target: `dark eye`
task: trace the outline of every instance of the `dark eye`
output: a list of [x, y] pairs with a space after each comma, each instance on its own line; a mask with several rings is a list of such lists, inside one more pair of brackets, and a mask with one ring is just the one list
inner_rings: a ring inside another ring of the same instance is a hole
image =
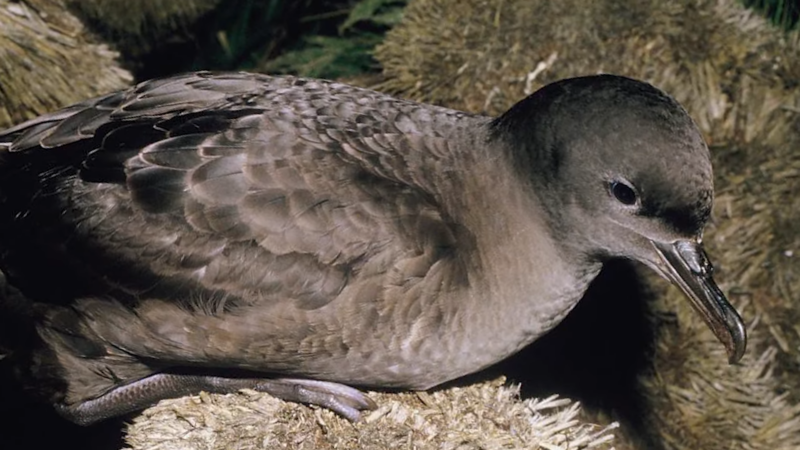
[[622, 182], [618, 181], [612, 181], [610, 187], [611, 192], [617, 200], [626, 205], [634, 205], [637, 200], [637, 196], [633, 188], [626, 184]]

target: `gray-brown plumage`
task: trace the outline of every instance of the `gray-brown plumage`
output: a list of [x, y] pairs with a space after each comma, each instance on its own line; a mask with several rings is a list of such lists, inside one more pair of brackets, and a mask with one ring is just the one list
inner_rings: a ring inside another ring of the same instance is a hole
[[648, 84], [609, 75], [566, 80], [543, 88], [496, 119], [395, 99], [379, 93], [327, 81], [245, 74], [196, 73], [148, 82], [41, 117], [0, 133], [0, 263], [9, 280], [29, 298], [40, 345], [28, 361], [31, 378], [49, 386], [50, 400], [71, 420], [86, 424], [143, 407], [159, 399], [203, 389], [224, 392], [252, 386], [289, 400], [321, 404], [354, 420], [373, 403], [349, 385], [425, 389], [492, 365], [543, 335], [567, 315], [608, 257], [628, 257], [648, 265], [683, 288], [736, 361], [746, 346], [742, 322], [715, 285], [699, 241], [713, 200], [709, 153], [691, 119], [676, 102]]

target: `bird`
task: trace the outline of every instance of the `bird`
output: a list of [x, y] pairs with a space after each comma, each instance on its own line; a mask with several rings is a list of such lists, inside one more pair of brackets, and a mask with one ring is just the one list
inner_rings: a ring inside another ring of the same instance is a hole
[[140, 410], [163, 399], [202, 391], [227, 393], [250, 387], [289, 401], [323, 406], [354, 422], [376, 405], [362, 388], [425, 390], [481, 370], [509, 357], [552, 330], [574, 308], [605, 262], [619, 258], [638, 261], [679, 287], [726, 349], [730, 364], [740, 361], [746, 349], [744, 321], [719, 288], [701, 240], [713, 206], [713, 178], [709, 150], [695, 122], [674, 98], [645, 82], [609, 73], [571, 78], [547, 84], [495, 118], [415, 102], [334, 81], [240, 72], [195, 72], [148, 81], [41, 116], [0, 132], [0, 267], [10, 285], [25, 297], [14, 302], [15, 332], [28, 336], [22, 374], [62, 416], [83, 426]]

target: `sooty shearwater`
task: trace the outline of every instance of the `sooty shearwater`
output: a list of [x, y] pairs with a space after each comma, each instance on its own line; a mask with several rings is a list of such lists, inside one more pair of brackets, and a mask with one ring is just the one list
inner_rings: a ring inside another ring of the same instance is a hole
[[39, 385], [61, 414], [84, 425], [146, 407], [160, 399], [198, 391], [231, 392], [248, 386], [287, 400], [323, 405], [354, 421], [375, 403], [352, 386], [424, 390], [495, 364], [548, 332], [570, 312], [607, 259], [621, 257], [642, 262], [680, 287], [726, 348], [731, 362], [739, 361], [747, 343], [742, 320], [717, 287], [700, 239], [712, 207], [713, 191], [709, 151], [693, 121], [675, 100], [648, 84], [619, 76], [603, 75], [570, 79], [547, 85], [496, 119], [413, 102], [335, 82], [240, 73], [200, 73], [155, 80], [41, 116], [0, 133], [0, 268], [28, 300], [32, 340], [39, 342], [27, 358], [26, 380]]

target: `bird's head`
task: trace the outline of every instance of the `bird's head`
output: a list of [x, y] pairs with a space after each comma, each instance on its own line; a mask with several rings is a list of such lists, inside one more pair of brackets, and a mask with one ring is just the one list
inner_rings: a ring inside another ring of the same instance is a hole
[[731, 362], [739, 361], [745, 351], [746, 337], [743, 322], [712, 279], [712, 266], [703, 249], [701, 238], [713, 204], [713, 182], [709, 151], [697, 127], [683, 108], [673, 99], [649, 84], [619, 76], [600, 75], [565, 80], [548, 85], [522, 101], [492, 123], [493, 137], [507, 140], [520, 176], [529, 181], [547, 214], [553, 233], [570, 256], [592, 261], [621, 257], [642, 262], [680, 287], [727, 350]]

